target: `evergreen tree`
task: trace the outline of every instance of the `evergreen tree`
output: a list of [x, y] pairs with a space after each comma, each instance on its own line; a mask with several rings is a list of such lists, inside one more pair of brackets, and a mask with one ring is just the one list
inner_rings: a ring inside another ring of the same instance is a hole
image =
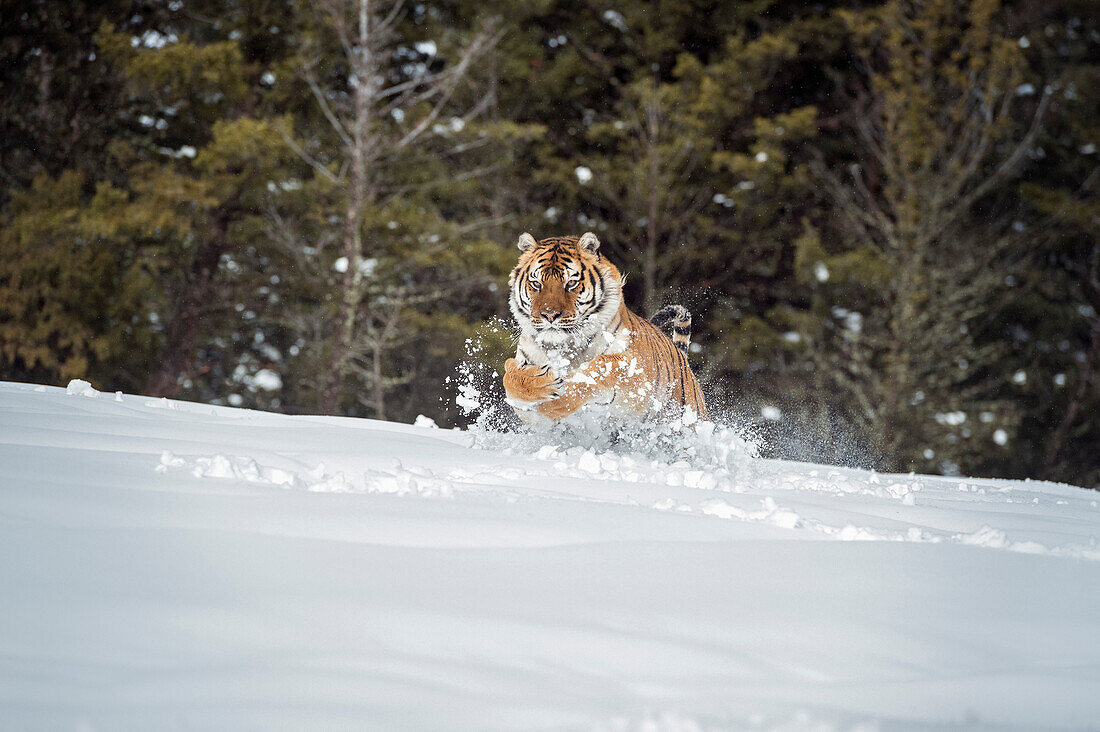
[[1002, 35], [998, 3], [977, 0], [968, 4], [890, 2], [884, 8], [842, 15], [852, 26], [864, 66], [871, 71], [864, 84], [854, 79], [850, 122], [859, 144], [845, 176], [820, 161], [814, 169], [838, 212], [843, 246], [829, 249], [813, 229], [799, 241], [799, 259], [820, 268], [819, 287], [825, 294], [822, 304], [797, 321], [809, 355], [851, 406], [847, 414], [869, 435], [887, 466], [958, 470], [1018, 423], [1020, 413], [1004, 394], [1004, 347], [988, 334], [1021, 240], [1012, 227], [1012, 208], [995, 199], [1025, 163], [1041, 127], [1050, 96], [1031, 96], [1018, 43]]
[[1021, 185], [1021, 195], [1033, 207], [1018, 225], [1027, 227], [1031, 243], [1017, 286], [1021, 297], [1003, 319], [1013, 325], [1006, 334], [1018, 378], [1012, 384], [1013, 395], [1024, 410], [1018, 437], [1008, 455], [991, 457], [987, 470], [1010, 469], [1017, 475], [1040, 475], [1049, 479], [1075, 481], [1087, 486], [1100, 486], [1100, 465], [1094, 457], [1100, 452], [1100, 429], [1091, 417], [1100, 407], [1100, 267], [1100, 162], [1100, 128], [1095, 121], [1100, 110], [1100, 27], [1096, 3], [1045, 8], [1039, 18], [1024, 14], [1017, 21], [1018, 40], [1034, 65], [1052, 78], [1052, 117], [1035, 150], [1043, 159]]
[[126, 214], [124, 193], [102, 183], [87, 201], [81, 174], [69, 171], [54, 180], [40, 173], [27, 191], [13, 193], [9, 214], [0, 229], [0, 370], [7, 378], [50, 383], [71, 378], [94, 378], [107, 388], [134, 389], [142, 385], [156, 345], [150, 322], [158, 302], [157, 282], [147, 266], [147, 252], [135, 246], [118, 246], [117, 236], [124, 229], [137, 238], [151, 233], [145, 226]]
[[287, 178], [286, 166], [295, 160], [285, 141], [285, 122], [248, 117], [263, 89], [233, 27], [223, 28], [220, 39], [196, 43], [186, 34], [187, 18], [175, 18], [160, 31], [136, 40], [130, 33], [104, 26], [98, 35], [102, 56], [122, 73], [133, 100], [127, 117], [146, 132], [131, 145], [115, 149], [124, 184], [129, 191], [132, 216], [161, 217], [160, 230], [172, 234], [159, 265], [166, 309], [159, 315], [164, 345], [145, 389], [156, 395], [192, 394], [209, 397], [224, 390], [227, 375], [236, 371], [229, 343], [241, 340], [242, 316], [256, 315], [256, 293], [232, 288], [239, 274], [265, 258], [266, 241], [258, 238], [264, 227], [257, 221], [266, 207], [271, 181]]

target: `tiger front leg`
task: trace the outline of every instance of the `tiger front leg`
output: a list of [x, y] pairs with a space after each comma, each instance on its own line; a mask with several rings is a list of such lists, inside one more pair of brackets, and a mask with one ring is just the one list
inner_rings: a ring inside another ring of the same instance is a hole
[[565, 389], [565, 393], [555, 399], [541, 403], [537, 406], [537, 411], [544, 416], [554, 420], [561, 420], [575, 413], [593, 397], [595, 391], [585, 385], [577, 388], [570, 384]]
[[[627, 367], [627, 363], [620, 354], [600, 356], [586, 364], [565, 381], [561, 388], [559, 397], [538, 405], [537, 412], [551, 419], [561, 420], [575, 413], [587, 404], [594, 401], [606, 403], [615, 399], [619, 393], [633, 390], [638, 386], [633, 382], [638, 381]], [[610, 395], [611, 399], [604, 399]]]
[[546, 366], [521, 365], [514, 357], [506, 361], [503, 382], [508, 402], [517, 408], [529, 410], [540, 404], [557, 398], [563, 382]]

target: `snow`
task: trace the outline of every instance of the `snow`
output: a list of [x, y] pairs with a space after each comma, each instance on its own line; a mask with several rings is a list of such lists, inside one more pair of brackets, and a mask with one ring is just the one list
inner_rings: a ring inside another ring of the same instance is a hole
[[781, 410], [774, 406], [770, 405], [764, 405], [760, 411], [761, 417], [769, 421], [777, 421], [782, 418], [782, 414]]
[[282, 388], [282, 380], [278, 373], [270, 369], [260, 369], [253, 377], [253, 382], [259, 388], [269, 391], [275, 391]]
[[896, 475], [755, 458], [750, 444], [702, 422], [695, 432], [697, 458], [672, 461], [518, 436], [492, 435], [353, 419], [282, 415], [101, 392], [75, 380], [68, 388], [0, 383], [0, 714], [5, 729], [564, 729], [1085, 729], [1100, 719], [1100, 512], [1093, 492], [1053, 483]]
[[610, 9], [603, 12], [602, 16], [603, 20], [616, 29], [622, 31], [629, 30], [624, 17], [621, 13]]

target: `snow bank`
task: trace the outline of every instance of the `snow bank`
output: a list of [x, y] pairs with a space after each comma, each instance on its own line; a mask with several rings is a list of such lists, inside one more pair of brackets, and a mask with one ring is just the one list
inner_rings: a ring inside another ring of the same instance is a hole
[[64, 389], [0, 383], [0, 726], [15, 729], [455, 728], [716, 729], [1087, 729], [1100, 719], [1100, 514], [1095, 493], [1057, 484], [894, 475], [758, 459], [746, 437], [719, 429], [655, 451], [636, 444], [584, 445], [563, 433], [519, 437], [335, 418], [293, 417], [99, 392], [84, 381]]

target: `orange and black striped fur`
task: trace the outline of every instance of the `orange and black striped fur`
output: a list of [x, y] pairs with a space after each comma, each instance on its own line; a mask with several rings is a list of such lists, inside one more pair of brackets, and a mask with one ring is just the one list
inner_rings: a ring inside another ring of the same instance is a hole
[[[510, 276], [510, 308], [520, 330], [516, 356], [506, 362], [503, 381], [508, 401], [522, 420], [532, 422], [540, 416], [558, 421], [589, 405], [605, 405], [612, 415], [633, 417], [676, 416], [689, 412], [705, 420], [707, 415], [703, 394], [685, 356], [690, 340], [691, 315], [680, 305], [665, 307], [654, 316], [655, 325], [628, 310], [622, 300], [623, 278], [616, 267], [599, 254], [599, 239], [590, 232], [580, 237], [557, 237], [537, 241], [527, 232], [519, 238], [520, 260]], [[673, 326], [673, 338], [666, 336], [658, 326]]]

